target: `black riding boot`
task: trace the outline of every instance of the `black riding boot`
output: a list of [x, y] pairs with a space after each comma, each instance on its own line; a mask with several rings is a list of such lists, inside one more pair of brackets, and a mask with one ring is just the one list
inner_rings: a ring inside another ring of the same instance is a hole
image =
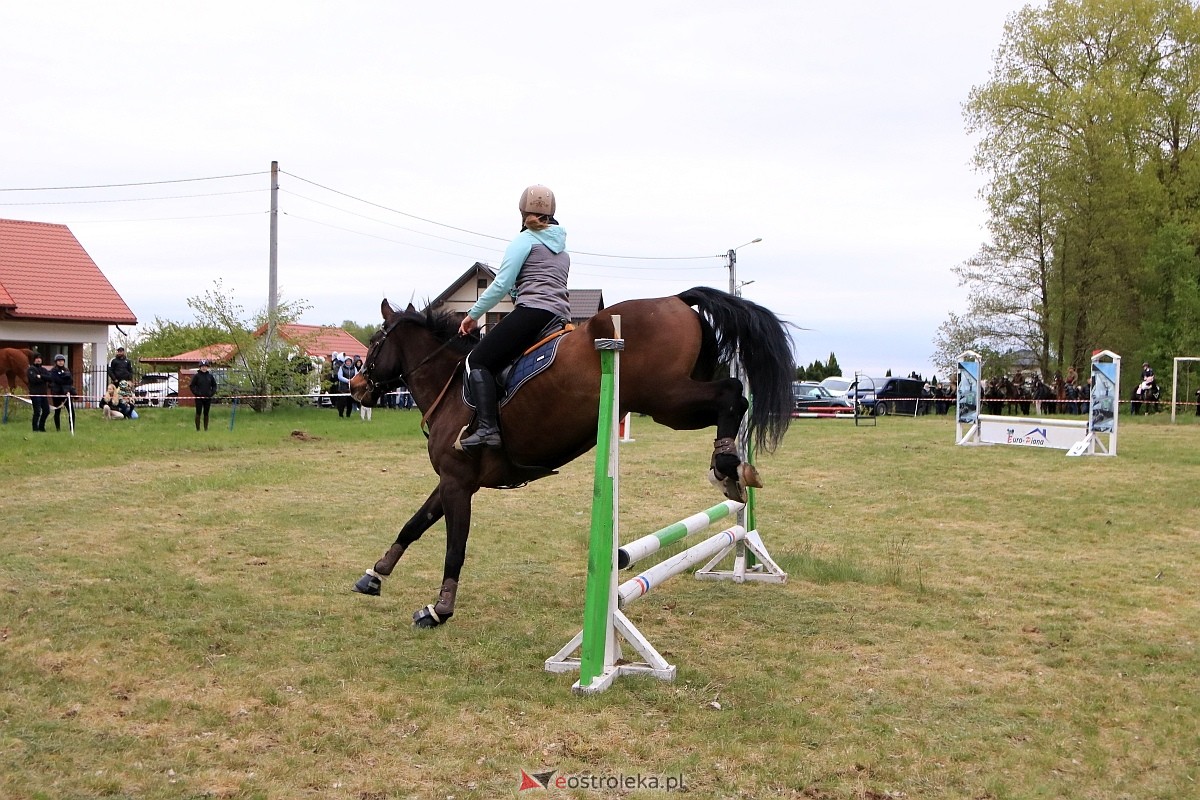
[[460, 445], [464, 451], [481, 446], [496, 448], [501, 447], [501, 440], [497, 417], [497, 407], [496, 386], [492, 375], [487, 369], [472, 369], [468, 376], [472, 397], [475, 403], [477, 424], [474, 433], [461, 439]]

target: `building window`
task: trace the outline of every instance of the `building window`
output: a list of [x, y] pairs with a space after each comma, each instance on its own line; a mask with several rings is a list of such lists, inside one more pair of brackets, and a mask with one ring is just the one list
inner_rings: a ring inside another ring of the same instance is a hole
[[488, 286], [488, 278], [477, 278], [477, 290], [485, 290]]

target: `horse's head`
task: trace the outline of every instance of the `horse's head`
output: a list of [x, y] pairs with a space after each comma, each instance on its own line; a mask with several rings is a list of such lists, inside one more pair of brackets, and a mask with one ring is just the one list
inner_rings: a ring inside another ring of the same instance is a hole
[[457, 336], [458, 323], [451, 312], [420, 312], [410, 303], [404, 311], [396, 311], [384, 298], [380, 308], [383, 321], [380, 328], [371, 338], [363, 369], [350, 381], [350, 391], [355, 400], [365, 405], [375, 405], [382, 396], [405, 383], [417, 398], [422, 384], [429, 379], [446, 380], [445, 372], [423, 369], [448, 348], [446, 359], [453, 359], [465, 354], [476, 341], [475, 337], [466, 338]]

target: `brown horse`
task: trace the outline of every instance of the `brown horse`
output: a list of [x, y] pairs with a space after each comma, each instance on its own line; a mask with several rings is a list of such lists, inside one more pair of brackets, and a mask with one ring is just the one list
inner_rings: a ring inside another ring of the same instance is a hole
[[[404, 524], [390, 548], [354, 586], [355, 591], [376, 596], [407, 548], [444, 515], [448, 535], [443, 580], [437, 601], [412, 615], [418, 627], [435, 627], [452, 615], [470, 527], [472, 498], [480, 488], [512, 488], [545, 476], [591, 449], [596, 442], [601, 371], [594, 340], [614, 338], [613, 316], [620, 316], [625, 349], [620, 360], [620, 415], [636, 411], [676, 430], [694, 430], [717, 426], [710, 476], [730, 498], [744, 500], [747, 486], [760, 486], [754, 467], [740, 458], [735, 440], [748, 409], [747, 432], [760, 450], [772, 451], [782, 440], [791, 418], [794, 359], [786, 324], [764, 307], [715, 289], [699, 287], [672, 297], [626, 301], [601, 312], [562, 338], [553, 365], [530, 380], [500, 408], [503, 448], [466, 453], [454, 446], [473, 420], [473, 410], [463, 400], [463, 360], [478, 339], [458, 337], [458, 319], [451, 314], [393, 310], [385, 299], [381, 306], [383, 325], [371, 340], [364, 370], [350, 382], [351, 393], [360, 403], [371, 405], [404, 380], [428, 425], [428, 454], [440, 481], [418, 511]], [[745, 399], [740, 379], [718, 376], [719, 367], [739, 358], [754, 399], [752, 405]]]
[[0, 377], [4, 378], [10, 393], [19, 386], [28, 391], [27, 370], [32, 363], [35, 352], [27, 349], [9, 348], [2, 348], [0, 352]]

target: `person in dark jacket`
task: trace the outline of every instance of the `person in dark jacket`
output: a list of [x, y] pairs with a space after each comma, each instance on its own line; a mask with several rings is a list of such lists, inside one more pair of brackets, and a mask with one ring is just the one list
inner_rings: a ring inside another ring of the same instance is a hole
[[337, 371], [336, 376], [338, 383], [337, 390], [339, 395], [335, 398], [337, 405], [339, 417], [351, 418], [354, 408], [354, 402], [349, 393], [350, 389], [350, 381], [359, 373], [350, 357], [347, 357]]
[[108, 377], [110, 382], [115, 386], [119, 386], [122, 381], [133, 381], [133, 370], [131, 362], [127, 358], [124, 347], [117, 347], [116, 355], [111, 361], [108, 370]]
[[70, 401], [70, 397], [74, 391], [72, 374], [66, 365], [66, 356], [60, 353], [55, 355], [54, 365], [48, 372], [47, 380], [50, 397], [50, 405], [54, 410], [54, 423], [57, 431], [61, 430], [60, 415], [64, 405], [68, 410], [68, 421], [73, 430], [74, 416], [74, 411]]
[[189, 387], [191, 392], [195, 397], [195, 405], [196, 409], [195, 420], [196, 431], [200, 431], [202, 419], [205, 432], [209, 425], [209, 413], [212, 399], [217, 389], [217, 383], [215, 377], [209, 372], [209, 361], [201, 360], [197, 371], [191, 379]]
[[50, 411], [49, 401], [47, 397], [49, 372], [43, 364], [41, 354], [35, 354], [30, 365], [27, 370], [27, 381], [33, 407], [32, 431], [37, 432], [46, 432], [45, 423]]

